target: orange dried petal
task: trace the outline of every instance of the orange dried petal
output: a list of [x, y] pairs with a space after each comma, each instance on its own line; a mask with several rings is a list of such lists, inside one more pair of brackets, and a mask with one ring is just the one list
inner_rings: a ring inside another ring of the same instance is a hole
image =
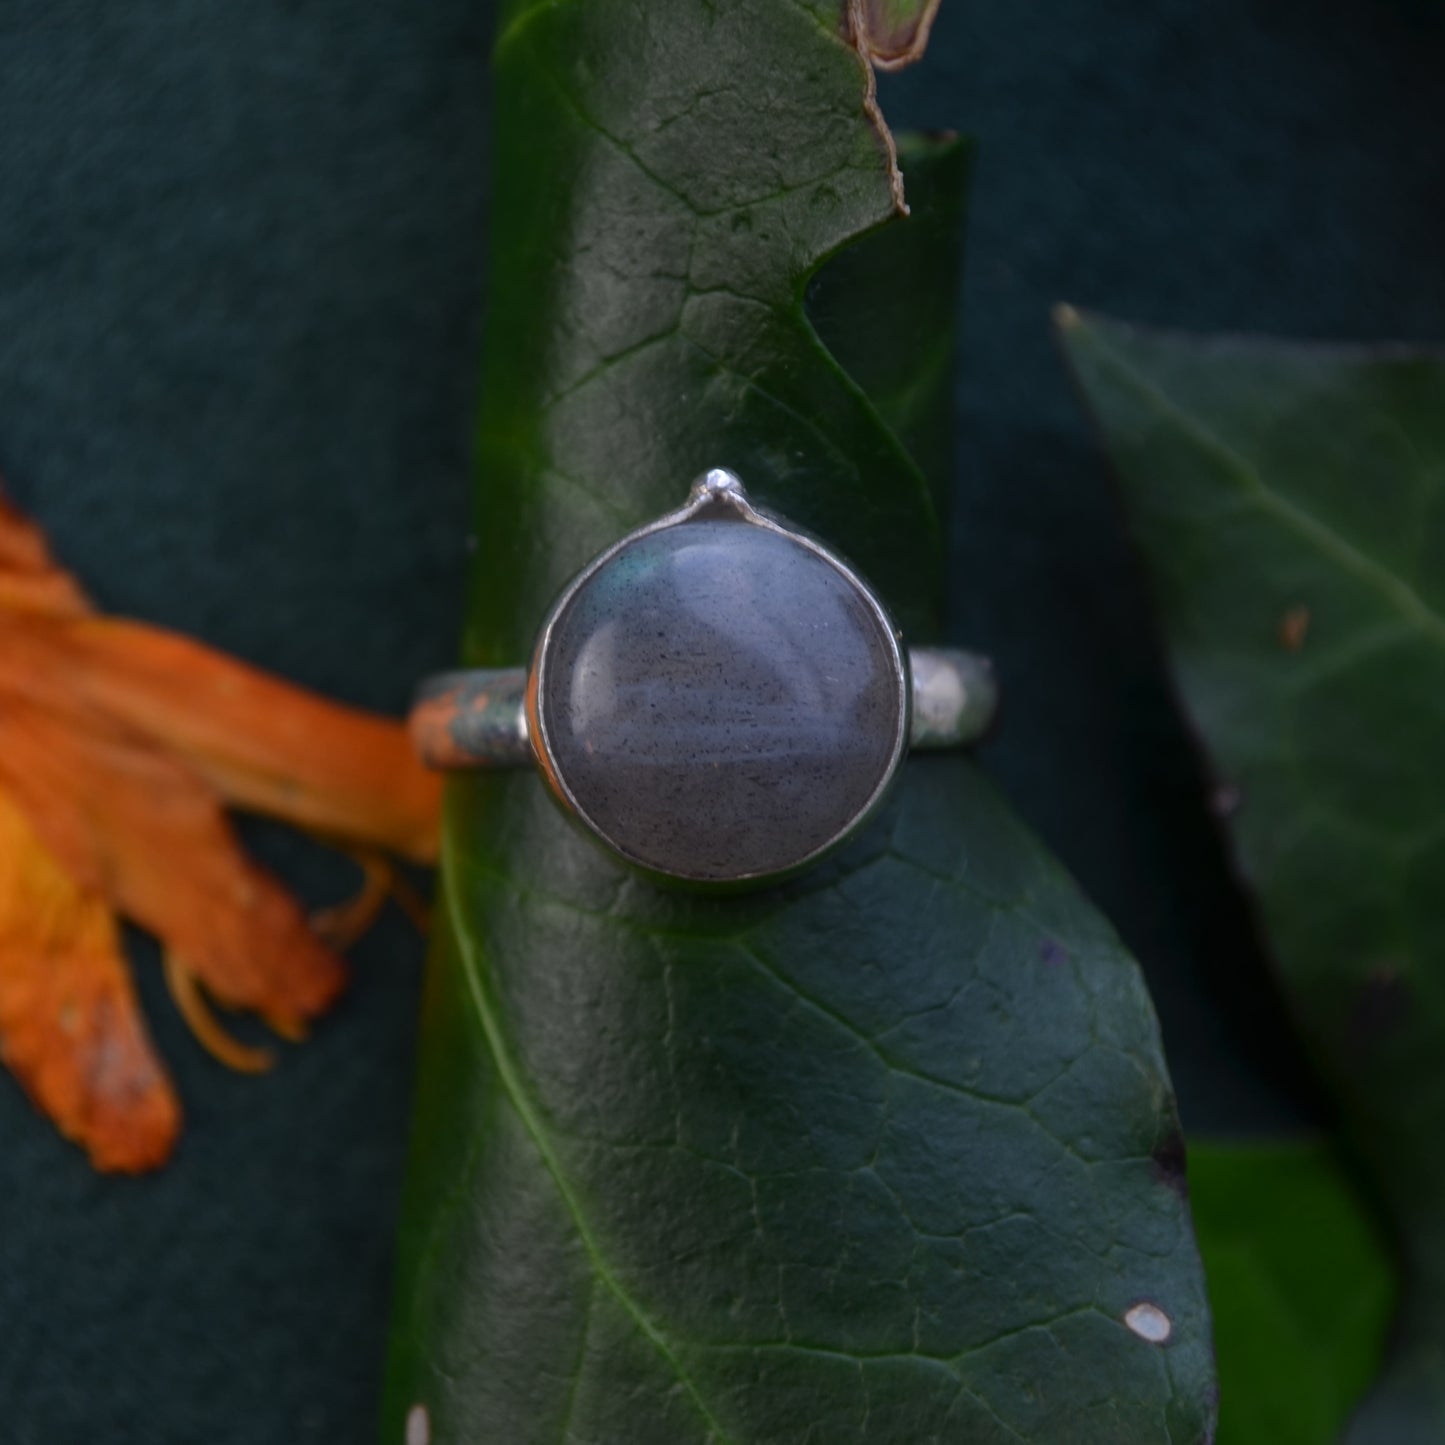
[[[99, 618], [74, 578], [55, 563], [42, 532], [0, 497], [0, 934], [0, 1053], [64, 1132], [85, 1142], [99, 1168], [136, 1169], [158, 1163], [171, 1150], [179, 1125], [179, 1107], [146, 1037], [120, 951], [115, 912], [132, 918], [162, 939], [178, 999], [211, 1048], [249, 1068], [263, 1057], [226, 1038], [204, 1000], [257, 1011], [285, 1038], [299, 1038], [345, 984], [342, 962], [280, 882], [246, 858], [223, 810], [223, 801], [266, 812], [365, 851], [383, 849], [428, 862], [436, 856], [440, 783], [415, 760], [402, 725], [304, 692], [185, 637], [140, 623]], [[363, 926], [386, 894], [380, 866], [360, 899], [322, 917], [340, 936]]]
[[91, 604], [74, 578], [54, 561], [43, 533], [0, 494], [0, 608], [75, 618], [92, 612]]
[[273, 1050], [245, 1045], [226, 1032], [211, 1010], [193, 970], [172, 950], [163, 950], [163, 973], [172, 999], [197, 1042], [216, 1060], [236, 1072], [255, 1074], [267, 1072], [274, 1066], [275, 1056]]
[[[150, 741], [66, 697], [62, 685], [33, 686], [15, 686], [0, 668], [0, 780], [26, 814], [37, 834], [74, 878], [153, 933], [189, 962], [214, 998], [230, 1007], [254, 1009], [282, 1032], [296, 1029], [329, 1006], [345, 982], [341, 961], [312, 933], [298, 904], [278, 881], [247, 858], [210, 787], [183, 763], [157, 750]], [[0, 652], [24, 651], [11, 638]]]
[[339, 902], [314, 911], [310, 918], [311, 927], [322, 939], [339, 952], [345, 952], [371, 929], [393, 892], [397, 869], [386, 857], [374, 853], [353, 855], [363, 872], [362, 885], [355, 894]]
[[40, 1109], [50, 1117], [64, 1135], [85, 1147], [97, 1169], [131, 1172], [156, 1167], [170, 1155], [179, 1131], [181, 1114], [178, 1099], [148, 1037], [122, 953], [115, 918], [100, 897], [78, 887], [40, 843], [23, 812], [0, 791], [0, 1054]]
[[431, 862], [437, 852], [440, 779], [419, 764], [401, 723], [324, 699], [177, 633], [121, 619], [97, 618], [66, 625], [56, 643], [76, 692], [107, 713], [179, 753], [232, 804], [275, 816], [323, 835]]

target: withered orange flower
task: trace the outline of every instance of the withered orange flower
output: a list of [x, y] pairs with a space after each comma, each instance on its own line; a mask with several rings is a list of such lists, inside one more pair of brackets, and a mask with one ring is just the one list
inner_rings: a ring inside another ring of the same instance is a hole
[[[415, 909], [385, 855], [429, 863], [436, 853], [439, 783], [414, 760], [401, 724], [323, 699], [173, 632], [98, 614], [74, 578], [56, 564], [39, 529], [0, 497], [0, 1055], [34, 1101], [103, 1170], [140, 1171], [163, 1163], [178, 1137], [182, 1110], [148, 1035], [123, 954], [117, 917], [126, 917], [159, 937], [175, 1002], [208, 1049], [237, 1068], [265, 1068], [270, 1056], [228, 1038], [206, 1002], [257, 1013], [284, 1037], [297, 1039], [345, 985], [341, 951], [392, 892]], [[284, 885], [246, 856], [223, 809], [227, 804], [279, 817], [353, 852], [367, 875], [359, 897], [309, 919]]]

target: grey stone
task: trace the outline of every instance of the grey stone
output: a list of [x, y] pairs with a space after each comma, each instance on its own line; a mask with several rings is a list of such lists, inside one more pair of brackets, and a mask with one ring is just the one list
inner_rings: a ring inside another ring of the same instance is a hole
[[784, 872], [823, 848], [865, 808], [890, 770], [904, 720], [890, 638], [865, 599], [842, 573], [799, 542], [745, 521], [698, 519], [634, 541], [583, 584], [554, 621], [538, 703], [552, 761], [585, 817], [624, 854], [650, 869], [700, 881], [718, 881]]

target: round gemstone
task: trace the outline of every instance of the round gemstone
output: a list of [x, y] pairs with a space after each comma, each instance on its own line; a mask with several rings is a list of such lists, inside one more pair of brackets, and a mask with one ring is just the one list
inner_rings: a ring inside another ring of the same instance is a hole
[[552, 769], [585, 819], [623, 854], [652, 870], [698, 881], [722, 881], [784, 872], [825, 848], [868, 807], [896, 763], [904, 721], [897, 656], [892, 639], [868, 599], [846, 574], [798, 540], [744, 520], [693, 520], [633, 540], [584, 581], [553, 621], [537, 701]]

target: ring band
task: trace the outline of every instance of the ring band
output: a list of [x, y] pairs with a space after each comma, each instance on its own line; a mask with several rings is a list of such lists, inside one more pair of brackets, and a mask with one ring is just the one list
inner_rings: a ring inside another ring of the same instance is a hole
[[434, 768], [487, 770], [535, 765], [567, 814], [627, 862], [654, 878], [702, 886], [765, 883], [793, 874], [858, 832], [881, 805], [909, 748], [954, 748], [976, 742], [992, 724], [998, 696], [990, 663], [975, 652], [905, 647], [881, 600], [849, 565], [816, 539], [752, 504], [736, 475], [718, 468], [699, 478], [682, 507], [630, 533], [605, 550], [566, 587], [543, 623], [530, 666], [444, 673], [423, 683], [411, 713], [410, 730], [421, 759]]
[[[529, 670], [525, 668], [456, 670], [431, 676], [421, 686], [411, 708], [409, 726], [414, 748], [427, 767], [447, 771], [484, 771], [535, 766], [525, 707]], [[909, 750], [942, 750], [972, 745], [987, 733], [997, 709], [997, 686], [989, 660], [980, 654], [960, 649], [909, 648], [912, 699]]]

